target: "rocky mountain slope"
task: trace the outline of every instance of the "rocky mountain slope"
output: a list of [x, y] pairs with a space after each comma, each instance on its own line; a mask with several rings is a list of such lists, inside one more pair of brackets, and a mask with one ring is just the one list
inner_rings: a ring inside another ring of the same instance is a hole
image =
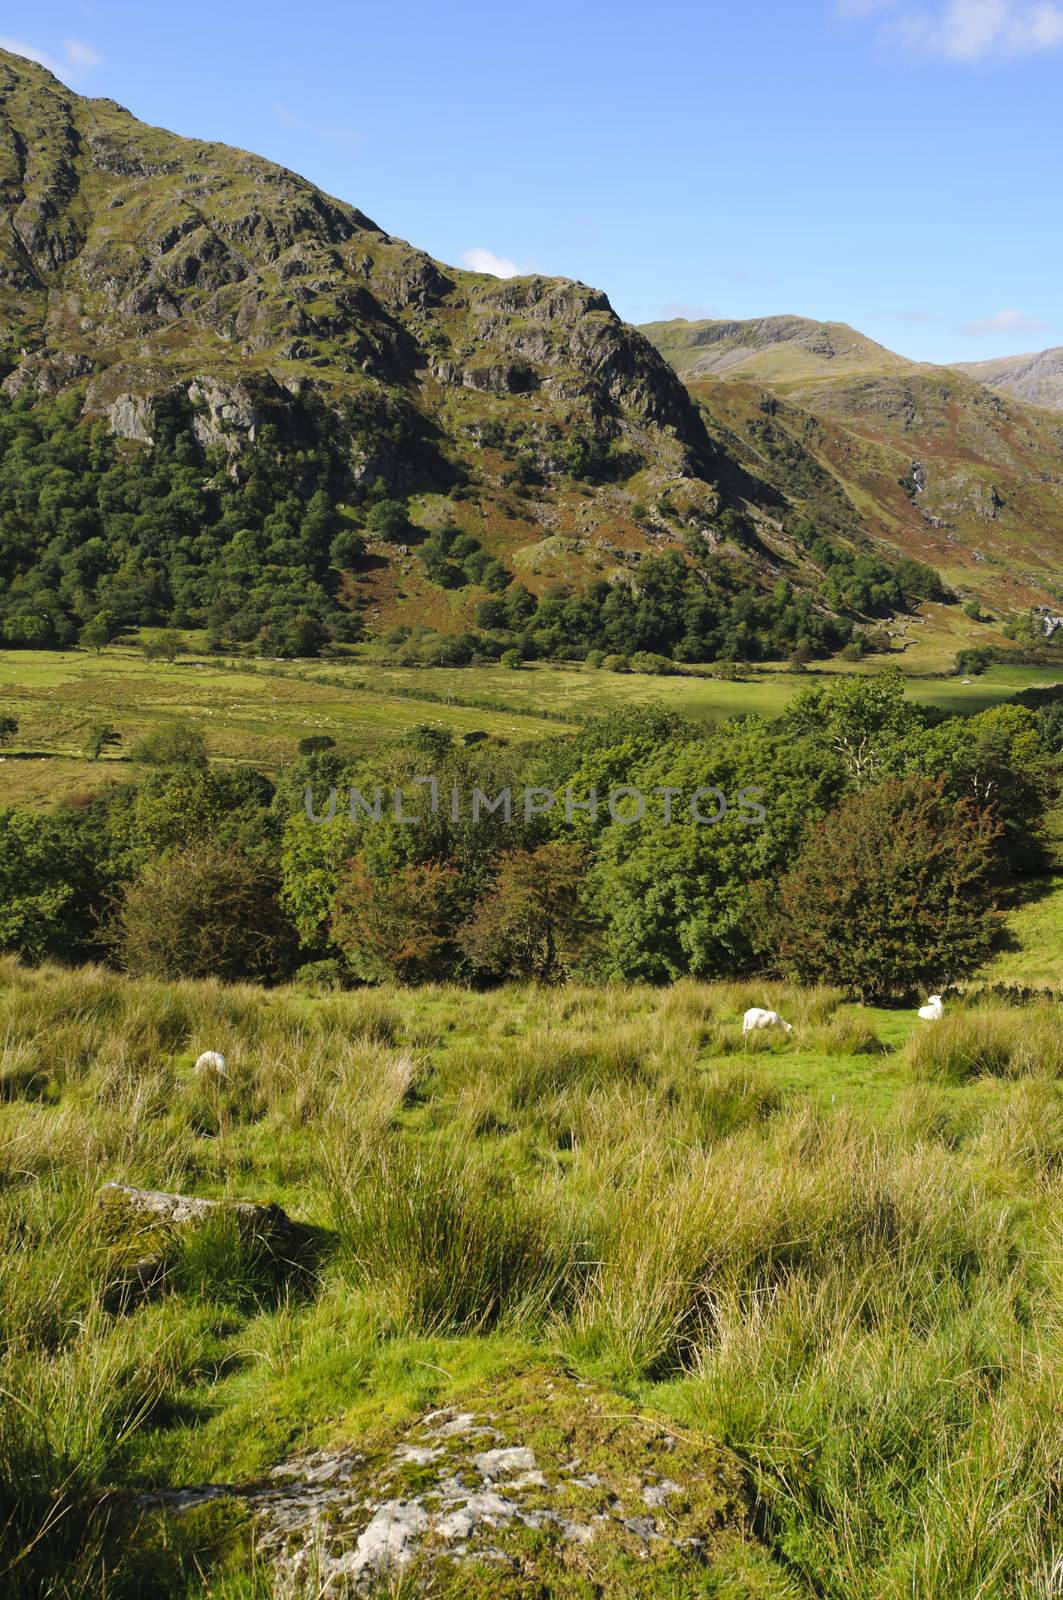
[[1029, 404], [1056, 410], [1063, 410], [1063, 346], [1039, 352], [973, 363], [960, 363], [957, 368], [994, 391], [1016, 398]]
[[[604, 294], [574, 282], [534, 276], [505, 282], [443, 266], [300, 178], [256, 156], [147, 127], [113, 102], [76, 97], [42, 68], [0, 51], [0, 322], [6, 334], [2, 371], [5, 394], [37, 396], [83, 386], [85, 414], [106, 417], [117, 435], [150, 443], [161, 400], [187, 399], [203, 446], [222, 443], [234, 454], [268, 421], [291, 427], [309, 406], [341, 451], [352, 487], [404, 495], [445, 489], [474, 464], [499, 465], [483, 458], [483, 435], [500, 456], [528, 449], [548, 462], [551, 446], [579, 430], [638, 459], [654, 484], [683, 483], [687, 498], [709, 512], [718, 504], [713, 485], [714, 456], [699, 415], [671, 370], [645, 338], [619, 321]], [[609, 497], [590, 521], [617, 535], [632, 531], [622, 505]], [[544, 534], [556, 531], [557, 513], [548, 501], [538, 512]], [[532, 507], [524, 506], [520, 522], [534, 524]]]
[[1063, 419], [988, 388], [966, 372], [909, 362], [839, 325], [821, 325], [792, 318], [775, 318], [747, 323], [650, 324], [644, 330], [673, 361], [701, 406], [710, 434], [740, 458], [750, 472], [791, 491], [803, 484], [818, 500], [852, 508], [865, 532], [935, 566], [955, 588], [1005, 612], [1040, 602], [1063, 582]]
[[[7, 641], [30, 642], [61, 612], [68, 632], [108, 607], [119, 620], [227, 627], [231, 638], [269, 644], [296, 610], [313, 613], [297, 638], [352, 636], [332, 626], [337, 603], [377, 630], [397, 621], [451, 633], [469, 629], [498, 583], [516, 580], [536, 597], [602, 585], [637, 587], [640, 561], [671, 551], [684, 563], [721, 558], [719, 593], [700, 637], [731, 638], [743, 626], [741, 594], [776, 596], [772, 617], [757, 620], [763, 646], [786, 649], [806, 627], [786, 596], [791, 588], [824, 619], [840, 609], [849, 620], [812, 629], [823, 640], [874, 618], [860, 598], [882, 582], [881, 562], [942, 557], [961, 585], [1004, 607], [1043, 597], [1063, 526], [1063, 447], [1019, 411], [957, 375], [955, 385], [984, 397], [983, 414], [928, 389], [924, 373], [845, 327], [786, 318], [640, 332], [621, 322], [600, 290], [534, 275], [505, 281], [445, 266], [289, 171], [248, 153], [150, 128], [112, 101], [78, 98], [41, 67], [0, 50], [0, 451], [0, 595], [19, 611]], [[100, 422], [122, 454], [80, 441], [73, 488], [65, 479], [63, 428]], [[382, 498], [403, 502], [410, 540], [375, 540], [368, 511]], [[41, 483], [29, 532], [19, 509], [19, 451], [29, 450]], [[367, 557], [337, 556], [337, 534], [366, 533]], [[29, 445], [23, 407], [49, 414]], [[543, 623], [558, 651], [571, 620]], [[806, 534], [812, 523], [834, 543], [826, 556]], [[283, 614], [274, 628], [270, 597], [284, 592]], [[90, 478], [97, 470], [109, 484], [102, 502]], [[838, 599], [855, 561], [866, 570]], [[690, 377], [689, 390], [653, 341]], [[583, 639], [602, 633], [583, 618]], [[839, 582], [824, 585], [827, 558]]]

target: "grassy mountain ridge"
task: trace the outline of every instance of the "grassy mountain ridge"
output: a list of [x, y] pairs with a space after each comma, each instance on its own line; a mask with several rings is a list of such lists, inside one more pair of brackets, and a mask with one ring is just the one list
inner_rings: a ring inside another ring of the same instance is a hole
[[790, 316], [776, 316], [743, 321], [713, 319], [694, 321], [682, 319], [644, 325], [643, 330], [685, 379], [726, 374], [754, 381], [772, 382], [781, 386], [844, 373], [902, 370], [913, 364], [844, 324]]

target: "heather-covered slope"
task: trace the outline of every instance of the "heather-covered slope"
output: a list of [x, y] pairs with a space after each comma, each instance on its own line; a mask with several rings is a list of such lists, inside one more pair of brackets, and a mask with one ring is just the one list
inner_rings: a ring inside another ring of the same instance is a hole
[[1063, 430], [1059, 418], [989, 389], [962, 371], [907, 362], [840, 325], [817, 325], [788, 317], [747, 323], [657, 324], [645, 330], [674, 362], [703, 408], [710, 433], [756, 474], [789, 495], [814, 496], [827, 520], [849, 519], [878, 542], [933, 565], [949, 583], [1003, 613], [1049, 599], [1063, 578]]

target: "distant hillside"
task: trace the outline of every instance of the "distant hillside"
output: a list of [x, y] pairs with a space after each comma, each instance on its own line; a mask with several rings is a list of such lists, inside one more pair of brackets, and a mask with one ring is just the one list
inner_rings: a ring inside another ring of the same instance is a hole
[[1041, 352], [972, 363], [957, 363], [958, 369], [997, 392], [1005, 393], [1030, 404], [1063, 411], [1063, 346]]
[[747, 470], [792, 493], [802, 485], [821, 508], [851, 509], [869, 536], [934, 566], [956, 590], [1002, 612], [1020, 609], [1056, 592], [1063, 576], [1063, 419], [995, 392], [965, 372], [906, 361], [842, 325], [823, 325], [789, 317], [746, 322], [649, 324], [644, 330], [685, 378], [718, 445], [739, 456]]
[[[692, 660], [827, 652], [933, 597], [951, 599], [934, 570], [1002, 609], [1046, 598], [1046, 573], [1059, 570], [1061, 450], [1030, 417], [956, 374], [952, 402], [931, 391], [921, 370], [845, 327], [781, 317], [751, 324], [667, 324], [649, 331], [688, 376], [691, 393], [652, 339], [619, 320], [601, 291], [537, 274], [505, 281], [445, 266], [291, 172], [248, 153], [150, 128], [112, 101], [78, 98], [41, 67], [0, 51], [0, 643], [50, 645], [140, 624], [205, 628], [221, 644], [285, 656], [382, 633], [444, 661], [515, 647], [535, 656], [642, 650]], [[949, 632], [978, 638], [979, 628], [952, 605]]]
[[842, 323], [821, 323], [795, 316], [777, 316], [747, 321], [706, 320], [689, 322], [681, 319], [644, 325], [642, 330], [684, 378], [723, 375], [764, 382], [786, 384], [833, 376], [900, 370], [914, 365]]

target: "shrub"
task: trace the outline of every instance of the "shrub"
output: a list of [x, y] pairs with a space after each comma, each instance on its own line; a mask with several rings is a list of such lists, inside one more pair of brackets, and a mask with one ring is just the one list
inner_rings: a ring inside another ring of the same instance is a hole
[[207, 765], [207, 748], [204, 733], [193, 724], [185, 721], [177, 721], [149, 732], [134, 744], [130, 753], [134, 760], [156, 766], [187, 765], [201, 767]]
[[641, 651], [634, 654], [630, 659], [630, 667], [633, 672], [658, 675], [670, 675], [676, 671], [673, 662], [666, 657], [652, 652]]
[[175, 630], [164, 630], [144, 643], [142, 649], [146, 660], [163, 660], [172, 664], [187, 648], [185, 638]]
[[783, 880], [766, 919], [770, 937], [782, 965], [805, 981], [837, 983], [869, 1000], [925, 988], [937, 989], [975, 969], [989, 954], [998, 925], [993, 898], [993, 847], [1000, 830], [990, 816], [967, 802], [945, 799], [942, 781], [913, 778], [889, 781], [851, 795], [810, 834], [793, 869]]
[[628, 659], [624, 654], [614, 653], [605, 656], [601, 663], [602, 669], [616, 673], [628, 672], [630, 668]]
[[290, 966], [294, 938], [278, 906], [278, 884], [273, 875], [248, 858], [208, 843], [201, 843], [150, 862], [126, 890], [111, 937], [122, 965], [133, 974], [169, 978], [217, 977], [227, 979], [276, 977]]

